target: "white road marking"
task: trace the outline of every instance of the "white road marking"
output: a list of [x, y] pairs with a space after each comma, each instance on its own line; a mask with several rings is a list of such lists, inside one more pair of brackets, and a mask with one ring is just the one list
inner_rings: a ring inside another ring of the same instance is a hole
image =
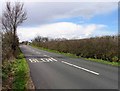
[[63, 63], [67, 64], [76, 68], [81, 69], [88, 72], [92, 73], [96, 75], [99, 75], [99, 73], [94, 71], [92, 71], [88, 69], [75, 65], [64, 61], [60, 61]]
[[48, 55], [43, 55], [46, 56]]
[[41, 58], [42, 61], [45, 62], [47, 62], [45, 60]]
[[44, 62], [49, 62], [49, 61], [46, 57], [45, 59], [46, 61]]
[[33, 62], [32, 59], [29, 59], [30, 62]]
[[53, 60], [49, 58], [50, 61], [53, 62]]
[[30, 62], [40, 62], [36, 59], [29, 59]]
[[45, 59], [49, 62], [53, 62], [53, 59], [52, 61], [49, 57], [48, 59]]
[[38, 62], [34, 59], [33, 60], [34, 62]]
[[57, 60], [51, 57], [52, 60], [57, 61]]
[[35, 58], [36, 62], [40, 62], [36, 59]]
[[49, 57], [51, 56], [45, 55], [43, 56]]
[[29, 61], [33, 63], [34, 61], [34, 63], [39, 62], [49, 62], [58, 61], [56, 59], [52, 58], [43, 58], [45, 59], [41, 58], [40, 61], [37, 59], [29, 59]]

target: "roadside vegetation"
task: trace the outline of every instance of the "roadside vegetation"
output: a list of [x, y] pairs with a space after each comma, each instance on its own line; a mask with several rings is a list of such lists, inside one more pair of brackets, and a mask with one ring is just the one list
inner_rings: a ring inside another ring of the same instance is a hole
[[119, 57], [118, 54], [118, 36], [108, 36], [96, 37], [84, 39], [73, 40], [61, 39], [49, 39], [45, 37], [38, 36], [32, 41], [31, 45], [37, 47], [39, 47], [45, 50], [49, 51], [63, 54], [67, 56], [75, 57], [80, 58], [86, 58], [84, 59], [89, 60], [102, 63], [107, 64], [113, 65], [116, 66], [120, 65], [120, 61], [118, 57]]
[[[2, 26], [2, 32], [0, 33], [2, 37], [2, 90], [9, 91], [7, 90], [26, 91], [26, 89], [34, 89], [34, 87], [31, 79], [30, 76], [29, 68], [24, 56], [21, 51], [19, 47], [19, 39], [17, 35], [17, 28], [25, 19], [26, 21], [26, 12], [24, 12], [23, 5], [24, 7], [23, 3], [18, 3], [20, 2], [12, 3], [8, 2], [7, 1], [6, 6], [2, 13], [3, 13], [1, 17], [0, 18], [0, 22]], [[0, 65], [1, 67], [1, 63]]]
[[7, 89], [11, 90], [10, 89], [14, 90], [17, 89], [15, 90], [19, 91], [17, 90], [22, 91], [20, 90], [24, 91], [26, 90], [24, 89], [33, 89], [34, 87], [34, 85], [32, 85], [31, 80], [29, 72], [30, 71], [26, 60], [25, 59], [23, 54], [21, 52], [16, 59], [11, 61], [5, 61], [3, 62], [2, 71], [3, 69], [2, 74], [3, 85], [2, 88], [4, 90], [9, 90]]

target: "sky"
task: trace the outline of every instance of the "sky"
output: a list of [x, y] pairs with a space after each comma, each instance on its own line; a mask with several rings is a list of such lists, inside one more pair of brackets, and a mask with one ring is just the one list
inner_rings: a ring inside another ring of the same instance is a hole
[[29, 41], [36, 37], [36, 36], [40, 36], [52, 38], [60, 38], [75, 39], [79, 39], [91, 37], [109, 35], [114, 35], [118, 33], [118, 2], [86, 2], [67, 2], [69, 1], [63, 2], [54, 2], [56, 1], [50, 2], [45, 2], [41, 1], [43, 2], [24, 2], [24, 8], [27, 13], [27, 19], [24, 23], [19, 26], [17, 30], [17, 34], [19, 37], [20, 41], [24, 41], [28, 40]]

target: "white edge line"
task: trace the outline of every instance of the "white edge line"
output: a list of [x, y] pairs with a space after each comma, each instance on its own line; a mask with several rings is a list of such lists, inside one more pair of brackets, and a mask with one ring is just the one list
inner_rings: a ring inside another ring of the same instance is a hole
[[81, 67], [78, 66], [64, 61], [60, 61], [62, 62], [69, 65], [74, 67], [77, 68], [81, 69], [88, 72], [98, 75], [100, 74], [94, 71], [92, 71], [88, 69]]

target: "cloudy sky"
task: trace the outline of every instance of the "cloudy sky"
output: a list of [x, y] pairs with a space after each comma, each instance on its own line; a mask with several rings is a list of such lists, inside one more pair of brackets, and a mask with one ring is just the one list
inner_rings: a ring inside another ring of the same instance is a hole
[[18, 27], [18, 29], [17, 33], [20, 39], [20, 41], [30, 40], [39, 35], [42, 36], [52, 38], [60, 38], [75, 39], [91, 37], [97, 36], [108, 35], [114, 35], [118, 33], [118, 3], [116, 2], [24, 2], [24, 7], [27, 12], [27, 16], [28, 18], [22, 25]]

